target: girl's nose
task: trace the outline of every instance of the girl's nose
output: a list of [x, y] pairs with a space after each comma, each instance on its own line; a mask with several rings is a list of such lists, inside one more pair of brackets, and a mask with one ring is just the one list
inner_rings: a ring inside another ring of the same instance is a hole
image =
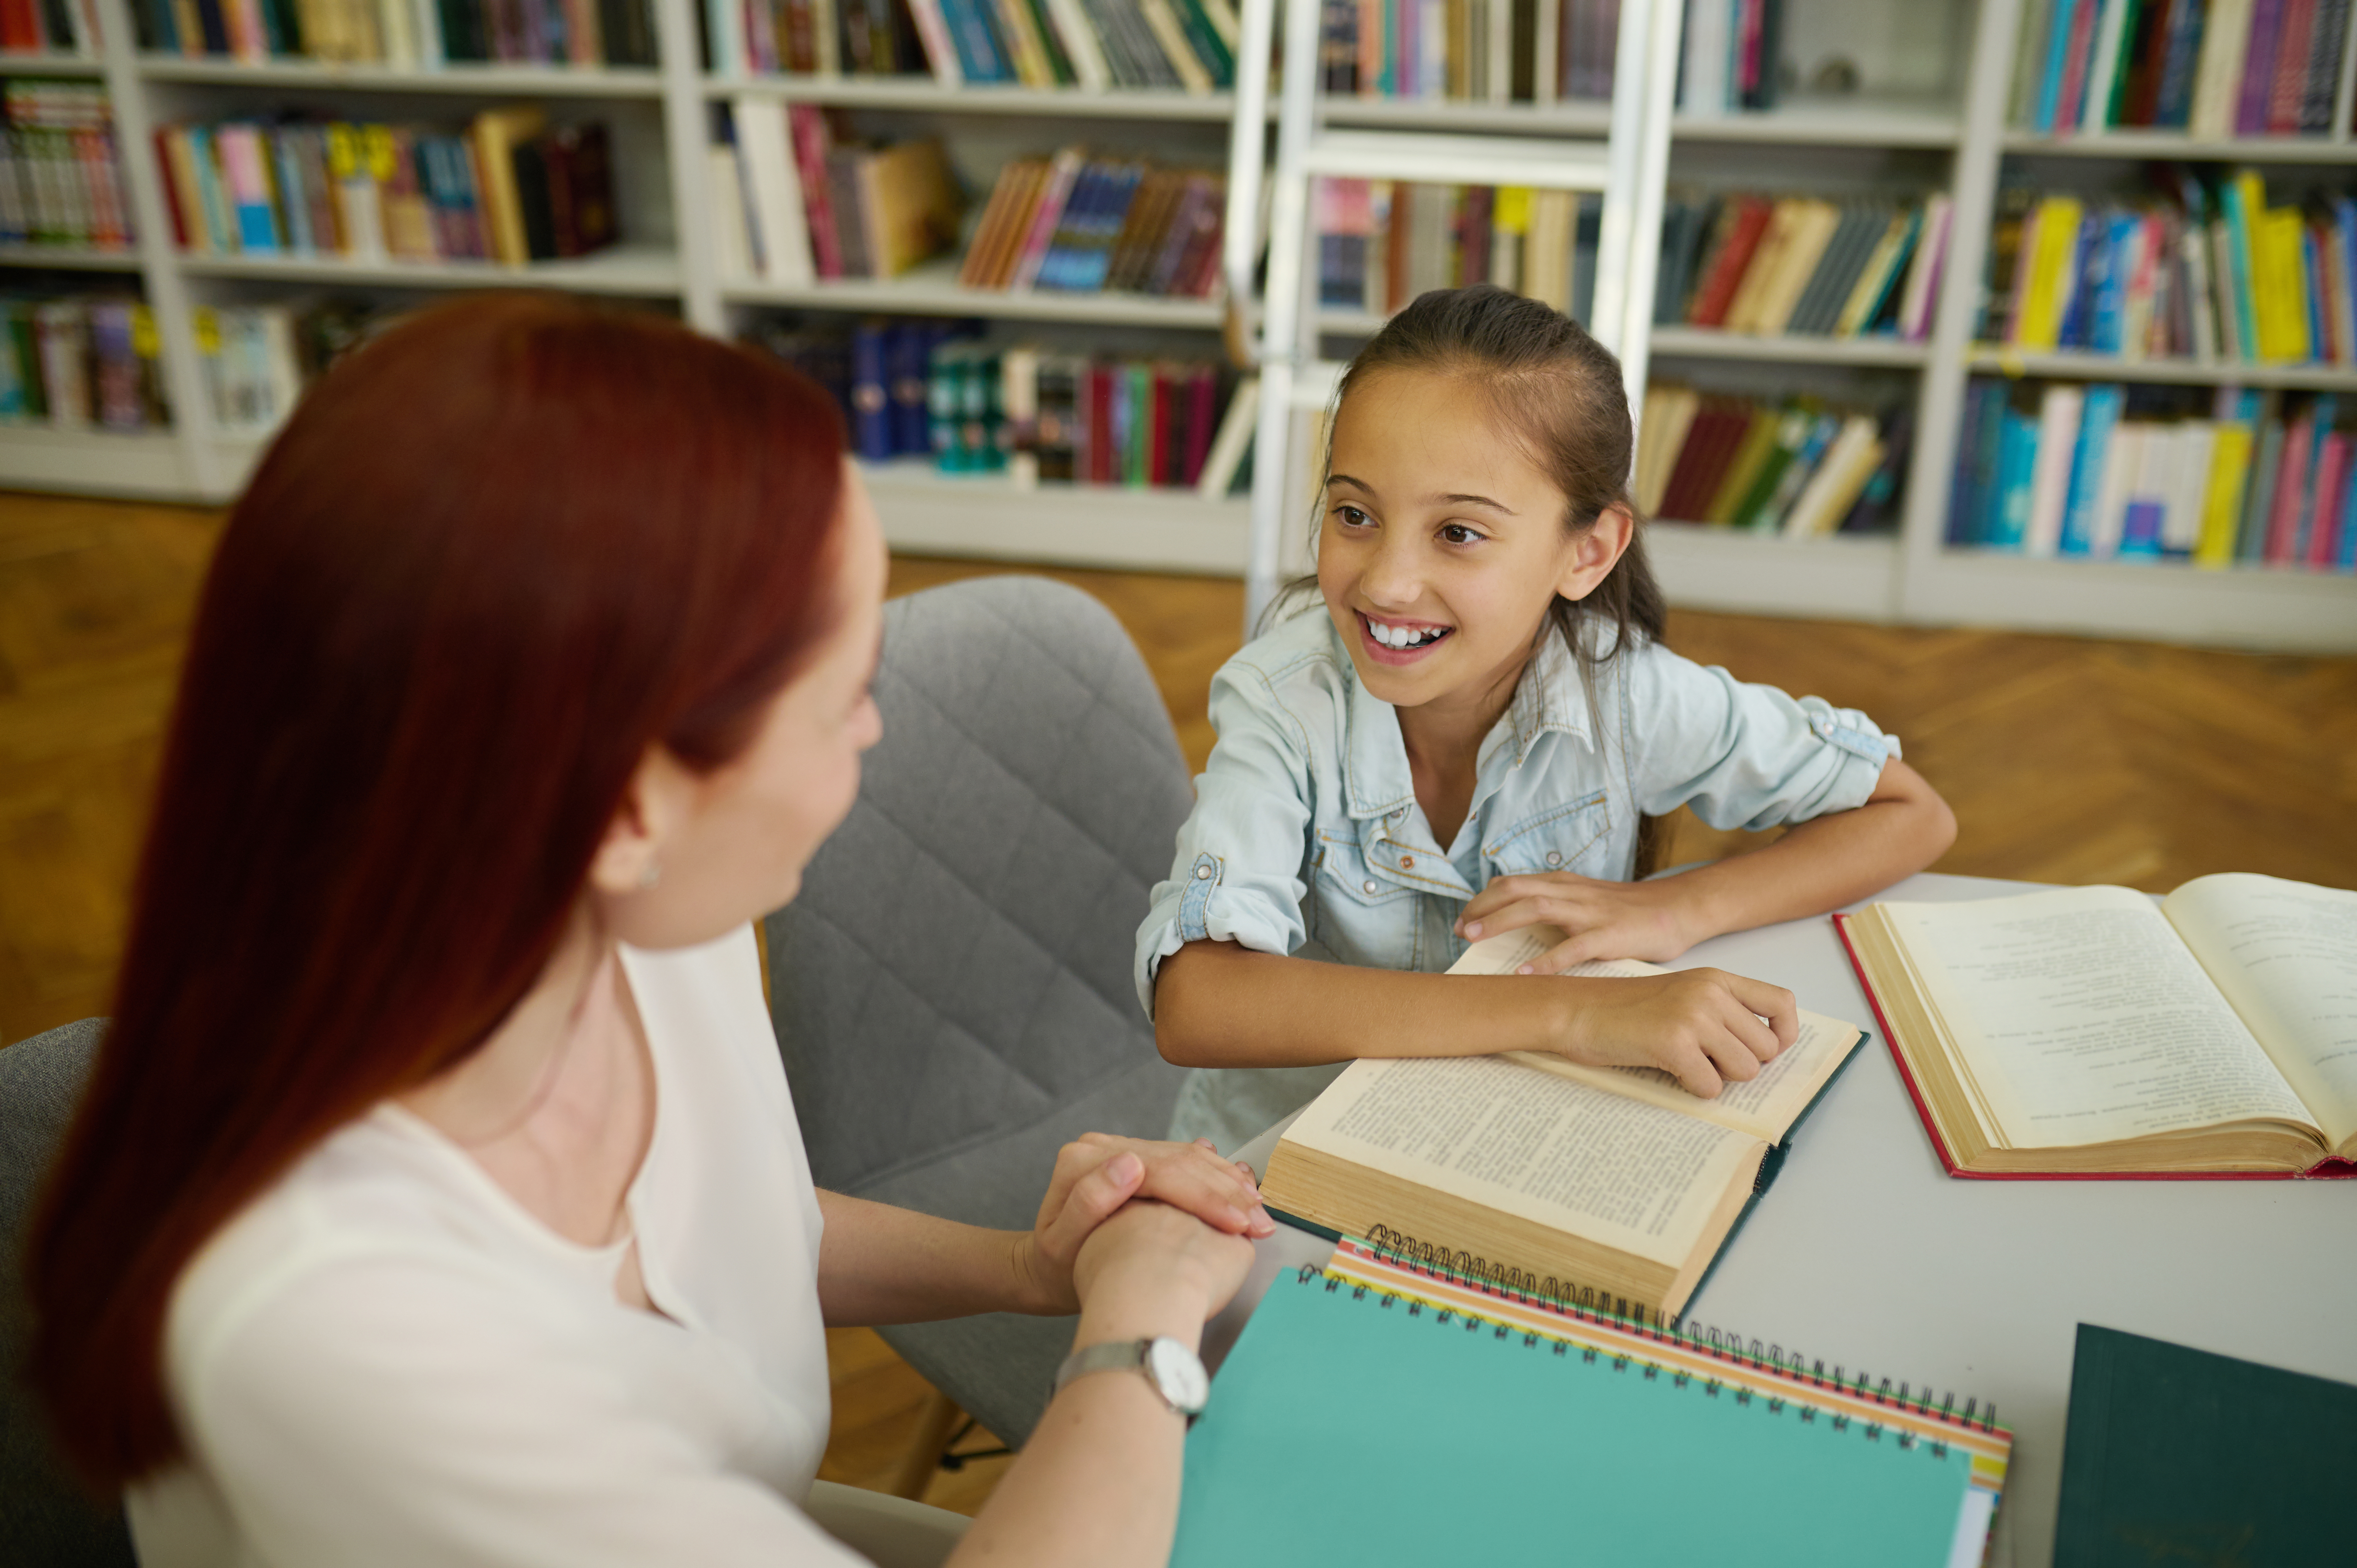
[[1410, 548], [1388, 536], [1380, 542], [1368, 560], [1361, 577], [1361, 590], [1372, 605], [1387, 610], [1405, 611], [1418, 600], [1422, 590], [1421, 571]]

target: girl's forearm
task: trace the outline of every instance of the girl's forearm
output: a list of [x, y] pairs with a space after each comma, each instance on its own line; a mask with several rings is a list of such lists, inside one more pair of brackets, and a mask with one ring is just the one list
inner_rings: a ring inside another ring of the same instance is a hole
[[1355, 967], [1258, 952], [1227, 941], [1199, 940], [1163, 960], [1156, 991], [1157, 1046], [1167, 1060], [1190, 1067], [1275, 1067], [1319, 1065], [1365, 1057], [1445, 1057], [1489, 1054], [1512, 1048], [1553, 1048], [1565, 1036], [1568, 1017], [1594, 981], [1555, 977], [1458, 976]]
[[1037, 1312], [1046, 1309], [1022, 1266], [1024, 1233], [974, 1227], [821, 1189], [817, 1195], [824, 1222], [817, 1275], [823, 1321], [836, 1326], [929, 1321], [987, 1311]]
[[1860, 807], [1795, 825], [1771, 845], [1690, 871], [1656, 886], [1675, 890], [1684, 909], [1689, 945], [1718, 935], [1822, 914], [1867, 897], [1932, 864], [1955, 840], [1955, 820], [1945, 803], [1924, 779], [1900, 760], [1887, 761], [1873, 795]]

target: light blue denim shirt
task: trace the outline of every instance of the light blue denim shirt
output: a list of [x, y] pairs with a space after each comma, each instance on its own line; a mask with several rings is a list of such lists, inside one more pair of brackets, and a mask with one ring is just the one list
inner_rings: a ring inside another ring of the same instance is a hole
[[[1178, 841], [1170, 878], [1157, 886], [1136, 938], [1135, 983], [1149, 1017], [1159, 961], [1192, 940], [1229, 940], [1257, 950], [1380, 968], [1445, 971], [1467, 947], [1452, 929], [1460, 908], [1494, 876], [1560, 870], [1611, 880], [1631, 875], [1639, 818], [1689, 805], [1713, 827], [1761, 830], [1862, 805], [1900, 746], [1862, 714], [1736, 679], [1642, 641], [1601, 666], [1591, 705], [1571, 652], [1551, 629], [1479, 753], [1470, 811], [1449, 846], [1439, 846], [1415, 799], [1395, 708], [1365, 692], [1324, 609], [1299, 614], [1243, 649], [1213, 678], [1209, 714], [1219, 737]], [[1170, 1136], [1207, 1136], [1230, 1152], [1314, 1096], [1341, 1070], [1340, 1066], [1196, 1069], [1182, 1089]]]

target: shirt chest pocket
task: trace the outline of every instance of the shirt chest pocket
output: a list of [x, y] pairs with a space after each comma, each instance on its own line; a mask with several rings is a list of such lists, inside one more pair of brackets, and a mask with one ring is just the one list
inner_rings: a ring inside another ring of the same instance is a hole
[[1355, 833], [1319, 829], [1313, 852], [1310, 908], [1306, 922], [1310, 937], [1343, 962], [1389, 968], [1407, 968], [1414, 950], [1417, 889], [1378, 874], [1369, 864]]
[[1614, 875], [1615, 869], [1602, 864], [1609, 854], [1612, 824], [1607, 794], [1600, 790], [1583, 799], [1543, 810], [1505, 828], [1482, 850], [1496, 876], [1566, 871], [1596, 877]]

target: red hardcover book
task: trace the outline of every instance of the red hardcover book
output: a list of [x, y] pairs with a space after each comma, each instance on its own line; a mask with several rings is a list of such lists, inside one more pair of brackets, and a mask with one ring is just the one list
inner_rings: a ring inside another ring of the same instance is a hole
[[1116, 448], [1113, 428], [1113, 380], [1117, 368], [1092, 360], [1087, 365], [1085, 415], [1089, 460], [1087, 480], [1102, 484], [1118, 482], [1121, 454]]
[[1694, 326], [1716, 328], [1721, 326], [1746, 268], [1773, 213], [1773, 203], [1764, 198], [1749, 195], [1736, 198], [1739, 209], [1727, 239], [1695, 293], [1688, 319]]
[[2274, 74], [2268, 95], [2266, 131], [2271, 134], [2297, 134], [2300, 126], [2316, 10], [2316, 0], [2284, 0], [2274, 64]]
[[186, 195], [180, 189], [175, 171], [169, 141], [171, 127], [162, 127], [151, 132], [156, 163], [165, 188], [165, 205], [171, 221], [175, 246], [178, 252], [190, 250], [190, 240], [186, 222], [184, 205]]
[[1186, 488], [1194, 488], [1200, 479], [1218, 423], [1217, 371], [1210, 364], [1198, 364], [1190, 375], [1187, 390], [1189, 412], [1187, 423], [1187, 439], [1178, 482]]
[[2303, 1171], [2200, 1170], [2148, 1171], [1995, 1171], [1966, 1168], [1943, 1139], [1923, 1090], [1892, 1025], [1891, 1011], [1869, 975], [1851, 928], [1857, 917], [1838, 912], [1830, 917], [1871, 1008], [1896, 1068], [1937, 1157], [1951, 1177], [1977, 1180], [2265, 1180], [2357, 1178], [2357, 1163], [2330, 1155]]
[[12, 51], [38, 52], [44, 48], [44, 40], [35, 0], [0, 0], [0, 48]]
[[1173, 482], [1171, 472], [1173, 423], [1176, 413], [1174, 392], [1175, 370], [1171, 365], [1157, 363], [1151, 367], [1149, 377], [1150, 391], [1147, 415], [1146, 476], [1149, 485], [1164, 485]]
[[2058, 125], [2076, 128], [2080, 123], [2083, 95], [2090, 73], [2094, 26], [2098, 5], [2094, 0], [2083, 0], [2074, 6], [2055, 120]]
[[843, 254], [832, 201], [828, 164], [831, 137], [823, 112], [813, 104], [799, 103], [789, 105], [788, 113], [798, 177], [804, 203], [814, 270], [821, 278], [839, 278], [844, 275]]

